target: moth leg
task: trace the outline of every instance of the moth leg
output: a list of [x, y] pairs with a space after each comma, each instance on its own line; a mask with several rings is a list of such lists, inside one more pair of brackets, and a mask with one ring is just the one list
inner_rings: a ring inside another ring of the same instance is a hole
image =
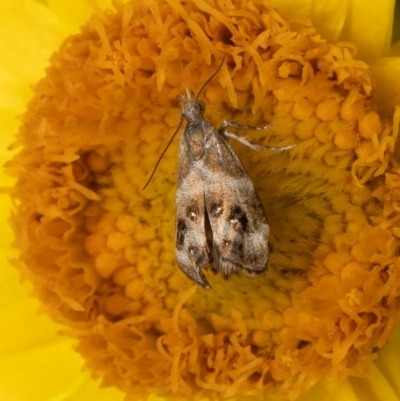
[[274, 126], [275, 125], [274, 123], [259, 127], [241, 125], [231, 121], [225, 120], [224, 120], [221, 125], [219, 129], [219, 133], [223, 135], [227, 127], [231, 127], [240, 130], [265, 130], [270, 128]]
[[263, 145], [255, 143], [251, 141], [244, 137], [241, 137], [230, 132], [226, 131], [222, 135], [227, 138], [231, 138], [249, 147], [254, 150], [267, 149], [267, 150], [276, 151], [283, 151], [291, 149], [297, 145], [295, 144], [291, 145], [282, 147], [276, 147]]
[[251, 141], [244, 137], [241, 137], [239, 136], [224, 130], [223, 135], [226, 138], [231, 138], [251, 148], [251, 149], [258, 150], [264, 148], [265, 148], [265, 146], [255, 143]]
[[254, 150], [266, 149], [273, 151], [282, 151], [289, 150], [296, 146], [296, 144], [280, 147], [268, 146], [255, 143], [251, 141], [244, 137], [239, 136], [230, 132], [226, 131], [227, 126], [237, 129], [242, 130], [262, 130], [269, 129], [276, 124], [271, 124], [261, 127], [256, 127], [246, 126], [240, 125], [228, 120], [224, 120], [219, 128], [218, 132], [226, 138], [231, 138], [237, 141]]

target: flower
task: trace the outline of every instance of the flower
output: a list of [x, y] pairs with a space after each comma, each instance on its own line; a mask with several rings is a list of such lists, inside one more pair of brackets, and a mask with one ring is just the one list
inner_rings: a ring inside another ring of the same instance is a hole
[[[386, 343], [397, 314], [398, 284], [396, 265], [395, 228], [391, 219], [397, 208], [393, 130], [374, 110], [370, 98], [372, 83], [364, 63], [352, 59], [353, 46], [330, 46], [300, 19], [290, 21], [303, 32], [294, 37], [287, 22], [274, 12], [266, 9], [264, 23], [272, 30], [257, 37], [259, 48], [269, 37], [274, 58], [270, 58], [268, 69], [259, 68], [263, 60], [242, 40], [245, 56], [232, 44], [247, 36], [250, 40], [260, 26], [259, 13], [230, 12], [238, 27], [205, 2], [183, 6], [170, 1], [193, 33], [187, 37], [185, 24], [179, 23], [169, 7], [150, 3], [148, 7], [118, 6], [119, 16], [99, 12], [79, 35], [71, 37], [53, 58], [46, 78], [38, 84], [18, 139], [23, 149], [7, 167], [19, 178], [13, 195], [21, 202], [13, 219], [17, 245], [22, 253], [21, 261], [12, 261], [35, 285], [36, 293], [49, 315], [69, 328], [68, 334], [79, 339], [78, 351], [84, 355], [87, 367], [103, 377], [105, 384], [117, 386], [127, 392], [194, 395], [259, 395], [271, 386], [294, 397], [321, 377], [342, 377], [362, 374], [375, 356], [372, 348]], [[211, 54], [230, 54], [238, 68], [234, 77], [225, 67], [220, 71], [224, 91], [217, 82], [210, 82], [205, 93], [209, 114], [253, 125], [276, 115], [276, 137], [299, 142], [289, 165], [289, 155], [267, 156], [237, 149], [256, 177], [254, 181], [268, 207], [272, 227], [277, 238], [285, 240], [274, 245], [274, 261], [265, 277], [251, 281], [236, 276], [227, 282], [211, 277], [213, 292], [197, 292], [174, 266], [173, 246], [172, 185], [166, 177], [172, 177], [174, 148], [167, 154], [148, 192], [139, 192], [145, 172], [154, 165], [167, 132], [177, 123], [179, 110], [170, 108], [171, 101], [180, 91], [180, 58], [186, 83], [191, 88], [211, 74]], [[265, 93], [266, 84], [273, 91], [274, 99]], [[164, 43], [160, 55], [154, 43]], [[175, 39], [163, 42], [171, 31]], [[230, 105], [224, 103], [226, 89]], [[308, 89], [305, 97], [300, 82]], [[211, 31], [215, 44], [207, 39]], [[238, 28], [240, 35], [229, 37]], [[240, 112], [232, 113], [232, 105]]]

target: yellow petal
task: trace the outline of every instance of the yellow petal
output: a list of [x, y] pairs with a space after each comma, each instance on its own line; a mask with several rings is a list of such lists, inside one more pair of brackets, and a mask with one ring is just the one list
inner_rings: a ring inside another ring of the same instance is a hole
[[[376, 364], [372, 364], [369, 373], [368, 380], [361, 378], [350, 378], [349, 382], [350, 382], [358, 400], [371, 400], [371, 399], [383, 401], [387, 400], [394, 401], [398, 401], [400, 397], [398, 386], [393, 380], [388, 380], [389, 377], [380, 370]], [[394, 372], [399, 369], [395, 368]], [[385, 359], [382, 355], [381, 359]]]
[[[352, 385], [348, 379], [346, 381], [338, 383], [325, 381], [314, 386], [310, 391], [310, 392], [300, 397], [297, 401], [340, 401], [363, 401], [363, 399], [359, 399], [354, 390]], [[399, 401], [397, 400], [389, 400], [392, 401]], [[374, 401], [378, 401], [378, 399]]]
[[359, 52], [358, 58], [369, 61], [388, 54], [390, 50], [392, 27], [394, 11], [394, 0], [385, 0], [381, 1], [371, 0], [354, 0], [324, 1], [302, 0], [294, 2], [290, 0], [272, 0], [271, 3], [285, 14], [309, 18], [317, 29], [321, 36], [331, 41], [348, 41], [356, 44]]
[[124, 400], [124, 394], [115, 389], [99, 389], [99, 382], [93, 381], [88, 372], [82, 373], [76, 368], [82, 365], [82, 360], [72, 349], [72, 344], [64, 340], [56, 339], [52, 342], [47, 341], [29, 349], [13, 353], [0, 358], [1, 368], [0, 396], [1, 400], [32, 401], [64, 399], [80, 401], [91, 399], [112, 401], [120, 401]]
[[392, 46], [391, 51], [391, 56], [396, 57], [400, 56], [400, 41], [395, 42]]
[[[300, 0], [296, 1], [288, 0], [272, 0], [271, 3], [279, 12], [289, 16], [295, 16], [310, 19], [322, 37], [333, 42], [337, 41], [341, 34], [348, 15], [349, 0], [327, 1]], [[350, 37], [348, 40], [353, 41]]]
[[[383, 348], [379, 353], [379, 359], [375, 363], [375, 365], [380, 372], [386, 383], [391, 386], [393, 393], [397, 396], [396, 400], [400, 399], [400, 391], [399, 370], [399, 360], [400, 338], [400, 325], [398, 324], [393, 337]], [[379, 386], [374, 386], [375, 391], [378, 392], [379, 390]]]
[[[0, 126], [1, 132], [15, 132], [17, 125], [15, 117], [23, 111], [26, 103], [32, 94], [29, 85], [35, 83], [44, 73], [44, 68], [48, 65], [51, 54], [56, 50], [67, 35], [78, 31], [79, 26], [89, 19], [93, 11], [88, 2], [76, 0], [66, 2], [59, 0], [43, 1], [23, 0], [0, 2], [0, 14], [2, 18], [0, 26], [0, 37], [5, 38], [0, 41], [1, 62], [0, 73], [0, 82], [2, 90], [0, 94], [0, 105], [1, 115]], [[101, 6], [108, 6], [111, 2], [107, 0], [101, 0], [96, 2]]]
[[380, 114], [390, 119], [394, 112], [395, 107], [400, 104], [400, 82], [399, 78], [400, 74], [400, 57], [387, 57], [378, 59], [371, 68], [376, 84], [376, 101]]
[[60, 21], [59, 28], [63, 37], [71, 34], [77, 32], [79, 27], [90, 19], [93, 12], [100, 9], [110, 8], [112, 4], [112, 0], [71, 0], [67, 1], [57, 0], [47, 0], [43, 2], [43, 6], [50, 11], [56, 20]]
[[399, 367], [400, 325], [395, 331], [393, 339], [382, 348], [379, 352], [379, 357], [375, 362], [371, 364], [370, 372], [367, 378], [351, 378], [346, 381], [340, 383], [326, 382], [326, 381], [319, 383], [310, 390], [310, 392], [300, 397], [297, 401], [334, 401], [338, 400], [343, 401], [362, 401], [366, 400], [383, 401], [400, 401], [400, 386], [398, 378], [399, 372]]
[[394, 10], [395, 0], [384, 0], [380, 1], [370, 0], [351, 0], [349, 3], [348, 13], [342, 34], [339, 39], [345, 41], [351, 41], [357, 44], [359, 54], [359, 58], [369, 61], [388, 55], [390, 51], [392, 36]]

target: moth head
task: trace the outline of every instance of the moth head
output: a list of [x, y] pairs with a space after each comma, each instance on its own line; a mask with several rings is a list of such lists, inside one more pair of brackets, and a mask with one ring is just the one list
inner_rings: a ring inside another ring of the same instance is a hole
[[182, 117], [186, 119], [188, 122], [195, 121], [202, 119], [205, 110], [205, 106], [203, 102], [198, 100], [193, 96], [184, 102], [184, 104], [182, 108]]

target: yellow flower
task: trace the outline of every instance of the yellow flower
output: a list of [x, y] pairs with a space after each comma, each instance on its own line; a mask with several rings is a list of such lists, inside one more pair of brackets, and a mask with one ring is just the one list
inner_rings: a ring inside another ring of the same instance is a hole
[[[203, 1], [184, 4], [170, 0], [176, 12], [150, 1], [139, 8], [118, 6], [119, 17], [99, 12], [78, 36], [72, 37], [53, 58], [45, 80], [39, 82], [18, 137], [19, 153], [7, 167], [19, 180], [13, 195], [21, 202], [12, 220], [22, 258], [12, 262], [33, 282], [43, 310], [65, 326], [69, 335], [79, 339], [78, 351], [86, 358], [86, 366], [104, 379], [104, 383], [135, 394], [179, 394], [224, 397], [256, 395], [273, 388], [293, 398], [320, 379], [362, 375], [375, 357], [371, 348], [385, 344], [394, 324], [399, 294], [396, 227], [398, 170], [392, 155], [396, 131], [373, 110], [372, 83], [364, 63], [353, 60], [353, 45], [331, 46], [298, 18], [290, 23], [303, 32], [296, 37], [285, 20], [265, 7], [261, 15], [249, 1], [247, 10], [223, 12]], [[235, 77], [225, 67], [221, 72], [221, 84], [211, 81], [205, 93], [208, 115], [253, 124], [275, 117], [277, 138], [299, 143], [289, 163], [289, 155], [267, 156], [237, 148], [266, 204], [275, 236], [274, 257], [268, 274], [252, 281], [240, 276], [227, 281], [208, 275], [214, 289], [209, 292], [197, 291], [175, 266], [173, 248], [173, 181], [177, 143], [168, 151], [149, 190], [139, 191], [180, 113], [169, 105], [181, 89], [180, 59], [186, 84], [195, 89], [215, 68], [214, 56], [231, 56], [238, 67]], [[9, 270], [4, 269], [3, 323], [12, 329], [3, 345], [0, 369], [9, 375], [0, 388], [5, 398], [29, 400], [73, 394], [76, 399], [123, 399], [112, 391], [83, 390], [88, 376], [64, 377], [60, 384], [54, 378], [80, 364], [75, 355], [65, 348], [71, 343], [52, 338], [52, 327], [47, 320], [38, 329], [40, 318], [23, 327], [22, 310], [14, 307], [27, 295], [13, 295], [19, 288]], [[26, 53], [4, 65], [4, 80], [15, 99], [9, 97], [8, 116], [19, 113], [27, 94], [14, 89], [36, 77], [43, 63], [40, 52], [47, 41], [49, 50], [57, 45], [51, 35], [40, 37], [43, 32], [54, 32], [59, 18], [65, 34], [73, 29], [71, 22], [80, 1], [68, 11], [62, 2], [52, 1], [48, 10], [40, 3], [20, 0], [20, 7], [8, 6], [0, 15], [16, 15], [24, 22], [3, 29], [23, 37], [24, 49], [33, 49], [28, 61]], [[381, 59], [389, 49], [389, 28], [390, 3], [373, 12], [363, 3], [331, 9], [293, 9], [293, 1], [285, 11], [313, 19], [320, 32], [332, 41], [353, 40], [359, 45], [363, 59], [375, 62], [376, 78], [383, 83], [391, 76], [394, 60]], [[340, 386], [320, 382], [304, 399], [321, 399], [327, 390], [341, 399], [373, 397], [384, 400], [399, 400], [396, 336], [372, 363], [369, 378], [350, 379]], [[271, 55], [281, 51], [281, 58], [268, 58], [268, 69], [263, 69], [258, 51], [268, 54], [262, 43], [269, 39]], [[380, 110], [392, 119], [397, 91]], [[11, 39], [3, 54], [14, 56], [16, 49]], [[24, 37], [28, 22], [38, 25]], [[15, 127], [11, 123], [3, 129], [10, 133]], [[5, 243], [4, 254], [13, 256]], [[173, 39], [163, 43], [169, 32]], [[384, 90], [377, 94], [386, 100]]]

